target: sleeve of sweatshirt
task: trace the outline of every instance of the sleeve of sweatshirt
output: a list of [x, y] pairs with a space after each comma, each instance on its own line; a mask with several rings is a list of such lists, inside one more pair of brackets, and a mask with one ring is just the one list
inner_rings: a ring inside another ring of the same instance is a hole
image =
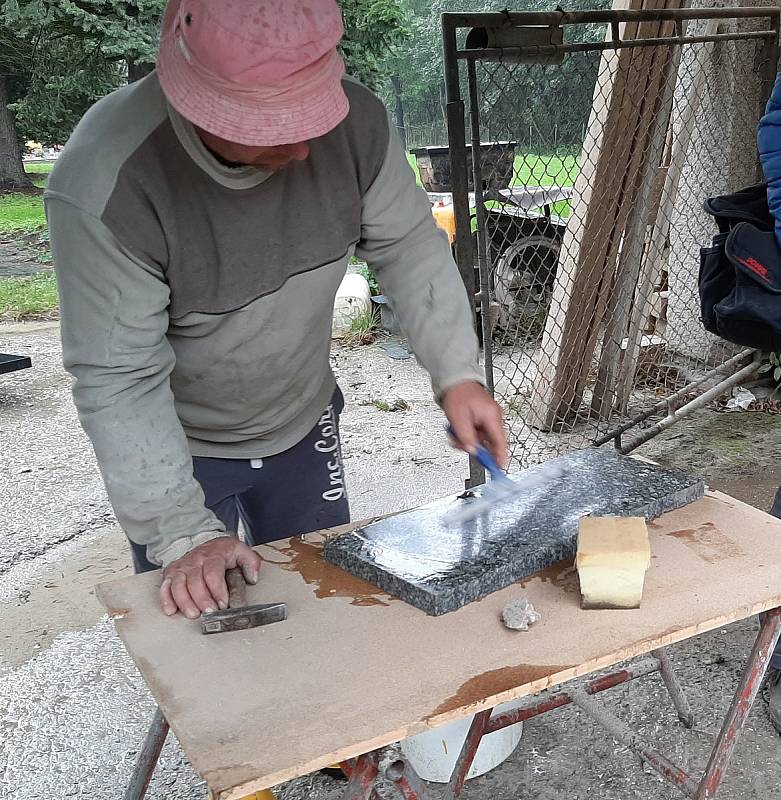
[[385, 160], [377, 176], [363, 198], [362, 221], [362, 238], [356, 250], [358, 257], [365, 259], [375, 273], [384, 293], [388, 296], [418, 360], [431, 376], [434, 392], [437, 397], [459, 382], [468, 381], [484, 382], [484, 375], [479, 363], [478, 344], [466, 291], [451, 253], [446, 235], [436, 227], [427, 196], [418, 186], [397, 135], [392, 130]]
[[775, 220], [775, 236], [781, 247], [781, 73], [779, 73], [764, 115], [760, 121], [757, 136], [757, 141], [763, 174], [768, 184], [768, 200], [769, 208]]
[[48, 194], [46, 205], [60, 295], [63, 364], [75, 379], [73, 394], [81, 423], [92, 443], [110, 500], [118, 520], [132, 542], [145, 546], [150, 562], [166, 565], [199, 544], [225, 534], [225, 528], [206, 506], [202, 489], [193, 476], [192, 460], [182, 427], [177, 416], [169, 380], [176, 359], [167, 340], [169, 289], [159, 269], [144, 263], [127, 251], [101, 221], [64, 198]]

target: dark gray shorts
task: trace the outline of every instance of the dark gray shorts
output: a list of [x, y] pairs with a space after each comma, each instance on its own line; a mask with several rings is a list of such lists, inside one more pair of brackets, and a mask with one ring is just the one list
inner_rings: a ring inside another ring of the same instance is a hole
[[[229, 459], [193, 457], [193, 474], [204, 490], [207, 505], [230, 531], [236, 531], [241, 519], [249, 544], [256, 545], [343, 524], [349, 521], [350, 515], [344, 479], [338, 424], [344, 401], [339, 389], [315, 426], [303, 440], [287, 451], [261, 460]], [[158, 569], [146, 557], [144, 547], [131, 543], [135, 572], [142, 572]]]

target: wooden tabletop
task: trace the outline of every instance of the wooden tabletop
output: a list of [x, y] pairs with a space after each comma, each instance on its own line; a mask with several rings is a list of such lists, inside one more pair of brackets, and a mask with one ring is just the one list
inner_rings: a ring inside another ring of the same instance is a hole
[[[220, 800], [232, 800], [509, 700], [523, 696], [774, 607], [781, 606], [781, 521], [724, 495], [709, 491], [702, 500], [649, 524], [652, 555], [642, 607], [637, 610], [581, 611], [577, 575], [564, 563], [450, 614], [434, 618], [327, 564], [321, 558], [322, 533], [258, 548], [266, 561], [259, 584], [249, 588], [248, 603], [282, 601], [288, 604], [288, 621], [246, 632], [202, 636], [198, 622], [163, 616], [157, 605], [158, 572], [99, 585], [98, 595], [191, 762]], [[543, 617], [529, 632], [510, 632], [499, 621], [502, 606], [518, 596], [528, 596]]]

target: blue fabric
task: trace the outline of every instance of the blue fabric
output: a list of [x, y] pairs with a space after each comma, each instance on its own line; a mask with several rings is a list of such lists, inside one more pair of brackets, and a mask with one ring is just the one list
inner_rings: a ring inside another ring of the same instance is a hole
[[[344, 480], [338, 424], [344, 401], [338, 389], [332, 401], [307, 437], [288, 451], [262, 459], [260, 466], [246, 459], [193, 458], [193, 473], [205, 492], [206, 504], [230, 531], [237, 531], [241, 519], [249, 544], [256, 545], [348, 523], [350, 515]], [[145, 572], [159, 568], [146, 559], [145, 548], [130, 542], [136, 572]]]
[[[781, 670], [781, 641], [779, 641], [770, 663], [770, 668], [773, 669]], [[772, 509], [771, 514], [781, 519], [781, 486], [777, 491]]]
[[781, 73], [779, 73], [764, 115], [760, 121], [757, 134], [757, 142], [763, 172], [765, 179], [768, 183], [768, 204], [775, 221], [775, 237], [781, 248]]
[[[757, 142], [763, 173], [768, 185], [768, 204], [775, 221], [775, 238], [781, 248], [781, 71], [777, 76], [773, 90], [764, 115], [760, 121], [757, 134]], [[781, 669], [781, 643], [778, 644], [771, 662], [771, 668]], [[779, 488], [771, 513], [781, 519], [781, 488]]]

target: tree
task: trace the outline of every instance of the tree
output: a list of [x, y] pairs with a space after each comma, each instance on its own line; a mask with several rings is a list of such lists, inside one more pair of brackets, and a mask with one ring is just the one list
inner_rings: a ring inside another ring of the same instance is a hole
[[5, 0], [6, 19], [29, 40], [37, 42], [36, 55], [30, 67], [30, 78], [24, 95], [15, 106], [19, 126], [26, 134], [50, 144], [65, 141], [75, 124], [89, 105], [127, 80], [137, 79], [153, 69], [156, 52], [159, 22], [166, 0], [136, 0], [125, 2], [117, 0]]
[[[0, 0], [0, 188], [18, 188], [31, 186], [23, 171], [20, 139], [33, 138], [47, 144], [62, 144], [86, 109], [99, 98], [128, 80], [132, 81], [148, 73], [154, 67], [161, 18], [166, 0]], [[342, 0], [346, 34], [341, 47], [349, 72], [374, 87], [387, 75], [387, 53], [406, 36], [399, 0]]]
[[15, 189], [27, 189], [32, 187], [32, 183], [25, 174], [22, 158], [22, 150], [16, 125], [16, 120], [11, 105], [19, 90], [28, 78], [28, 65], [30, 53], [30, 43], [16, 36], [13, 30], [4, 25], [0, 25], [0, 190]]
[[341, 45], [341, 49], [348, 73], [372, 88], [377, 88], [390, 74], [391, 65], [389, 56], [399, 44], [403, 42], [409, 34], [404, 18], [404, 11], [400, 0], [341, 0], [345, 29], [345, 35]]
[[85, 110], [98, 99], [131, 77], [136, 77], [152, 68], [155, 56], [159, 19], [165, 0], [135, 0], [131, 3], [110, 0], [2, 0], [0, 26], [0, 189], [32, 187], [23, 170], [21, 140], [30, 137], [51, 145], [64, 142]]

